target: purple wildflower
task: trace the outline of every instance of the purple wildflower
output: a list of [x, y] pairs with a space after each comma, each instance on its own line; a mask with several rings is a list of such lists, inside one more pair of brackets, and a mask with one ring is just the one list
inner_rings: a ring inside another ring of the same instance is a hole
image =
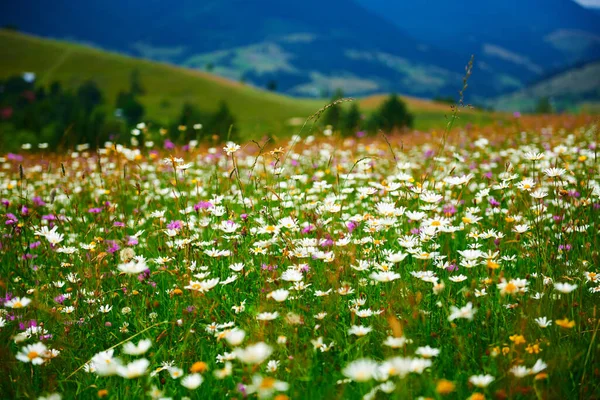
[[171, 140], [167, 139], [164, 142], [164, 148], [167, 150], [171, 150], [175, 148], [175, 145]]
[[213, 205], [211, 202], [205, 201], [201, 201], [195, 205], [194, 206], [194, 210], [197, 211], [201, 210], [202, 209], [208, 209], [213, 207]]
[[458, 270], [460, 268], [455, 264], [454, 263], [450, 264], [450, 265], [446, 267], [446, 270], [449, 272], [453, 272]]
[[34, 196], [32, 200], [33, 204], [38, 207], [44, 206], [47, 204], [38, 196]]
[[107, 247], [107, 252], [111, 254], [113, 254], [117, 252], [120, 248], [120, 247], [117, 242], [117, 241], [112, 240], [108, 240], [106, 241]]
[[457, 211], [456, 207], [452, 204], [447, 204], [443, 206], [443, 213], [446, 214], [450, 215], [454, 215]]
[[174, 220], [176, 221], [171, 221], [168, 225], [167, 223], [167, 228], [170, 229], [178, 230], [183, 228], [183, 222], [179, 220]]
[[315, 229], [315, 227], [314, 226], [309, 224], [310, 225], [308, 225], [304, 228], [302, 229], [302, 233], [309, 233]]
[[23, 156], [16, 154], [12, 153], [8, 153], [6, 157], [7, 159], [11, 161], [22, 162], [23, 160]]
[[491, 196], [488, 200], [490, 205], [493, 207], [497, 207], [500, 206], [500, 203], [492, 197]]
[[7, 225], [13, 225], [19, 222], [17, 218], [14, 214], [10, 213], [7, 213], [6, 216], [7, 219], [5, 223]]
[[358, 225], [357, 223], [353, 221], [350, 221], [346, 223], [346, 226], [350, 234], [351, 233], [358, 227]]

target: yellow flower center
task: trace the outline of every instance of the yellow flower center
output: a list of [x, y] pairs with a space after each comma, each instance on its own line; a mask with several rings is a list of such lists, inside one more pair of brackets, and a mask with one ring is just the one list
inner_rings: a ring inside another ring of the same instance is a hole
[[441, 379], [436, 386], [436, 390], [439, 394], [444, 395], [448, 394], [454, 391], [455, 387], [455, 385], [451, 382], [447, 380]]
[[207, 364], [205, 362], [199, 361], [200, 362], [195, 362], [192, 366], [190, 370], [194, 373], [198, 372], [200, 373], [205, 372], [208, 368]]
[[505, 287], [505, 292], [509, 293], [513, 293], [516, 292], [517, 288], [512, 282], [509, 282]]
[[260, 385], [260, 388], [263, 389], [272, 389], [275, 385], [276, 381], [275, 379], [270, 377], [267, 377], [263, 379]]
[[39, 353], [35, 351], [30, 351], [27, 355], [27, 357], [30, 359], [28, 360], [32, 360], [39, 357]]

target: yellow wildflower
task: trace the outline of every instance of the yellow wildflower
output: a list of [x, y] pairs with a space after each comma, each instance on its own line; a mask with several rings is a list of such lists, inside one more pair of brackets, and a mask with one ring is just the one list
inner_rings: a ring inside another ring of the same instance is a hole
[[565, 328], [573, 328], [575, 325], [575, 321], [569, 321], [568, 318], [565, 318], [561, 320], [556, 320], [555, 323], [559, 326]]

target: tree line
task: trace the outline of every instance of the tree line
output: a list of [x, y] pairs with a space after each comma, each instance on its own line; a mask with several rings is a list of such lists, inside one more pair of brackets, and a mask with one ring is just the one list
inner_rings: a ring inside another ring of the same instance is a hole
[[389, 95], [378, 107], [367, 116], [362, 113], [356, 101], [352, 102], [347, 110], [343, 108], [344, 103], [339, 101], [343, 98], [343, 92], [339, 89], [332, 98], [330, 105], [327, 109], [322, 118], [322, 122], [326, 125], [339, 132], [344, 136], [353, 136], [360, 132], [364, 134], [372, 134], [381, 131], [388, 133], [401, 130], [412, 127], [414, 122], [414, 115], [410, 113], [405, 103], [400, 97], [395, 94]]
[[[140, 99], [147, 91], [137, 70], [133, 70], [130, 76], [129, 87], [119, 92], [112, 103], [93, 80], [88, 80], [75, 87], [65, 88], [59, 81], [46, 85], [36, 85], [35, 74], [27, 73], [0, 80], [0, 146], [5, 152], [18, 150], [25, 143], [54, 150], [72, 148], [79, 144], [87, 143], [92, 148], [100, 147], [107, 141], [118, 143], [142, 145], [141, 141], [152, 141], [169, 139], [172, 143], [187, 143], [191, 140], [212, 141], [239, 140], [239, 132], [235, 117], [225, 102], [221, 102], [215, 111], [205, 111], [189, 101], [183, 104], [177, 117], [166, 125], [153, 122], [153, 116], [146, 115], [146, 110]], [[331, 99], [332, 103], [318, 121], [322, 128], [338, 132], [345, 136], [351, 136], [381, 131], [390, 132], [412, 127], [414, 118], [400, 97], [394, 94], [389, 96], [377, 109], [366, 116], [355, 102], [349, 105], [338, 102], [344, 95], [339, 89]], [[163, 128], [154, 130], [144, 129], [142, 135], [134, 128], [143, 121]]]
[[[73, 88], [65, 88], [58, 80], [48, 85], [36, 85], [34, 74], [28, 73], [12, 76], [0, 81], [0, 148], [5, 152], [18, 150], [24, 143], [54, 150], [72, 148], [79, 144], [87, 143], [93, 148], [100, 147], [107, 141], [118, 143], [131, 143], [131, 133], [141, 121], [152, 122], [152, 116], [147, 116], [145, 108], [139, 98], [147, 93], [142, 84], [139, 72], [135, 69], [130, 75], [129, 89], [120, 91], [113, 104], [94, 81], [88, 80]], [[225, 102], [221, 102], [216, 111], [212, 112], [202, 110], [190, 103], [184, 103], [178, 116], [163, 128], [155, 132], [156, 137], [146, 137], [145, 140], [168, 139], [175, 143], [185, 143], [191, 139], [234, 140], [238, 132], [236, 120]]]

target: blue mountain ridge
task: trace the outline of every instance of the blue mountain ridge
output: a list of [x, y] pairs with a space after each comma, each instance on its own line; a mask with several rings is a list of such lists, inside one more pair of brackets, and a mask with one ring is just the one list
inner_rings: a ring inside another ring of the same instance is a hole
[[393, 91], [424, 97], [455, 95], [462, 85], [464, 67], [472, 53], [476, 55], [476, 62], [468, 92], [474, 99], [490, 97], [518, 89], [545, 73], [579, 61], [599, 58], [600, 36], [598, 16], [568, 0], [541, 0], [490, 2], [464, 1], [459, 4], [439, 1], [332, 0], [328, 1], [230, 0], [181, 1], [174, 3], [156, 0], [135, 0], [124, 2], [109, 0], [67, 1], [24, 0], [16, 4], [0, 4], [0, 25], [12, 25], [27, 33], [86, 43], [106, 49], [194, 68], [207, 69], [233, 79], [241, 79], [261, 87], [274, 80], [279, 91], [294, 95], [315, 96], [331, 93], [338, 88], [351, 95]]

